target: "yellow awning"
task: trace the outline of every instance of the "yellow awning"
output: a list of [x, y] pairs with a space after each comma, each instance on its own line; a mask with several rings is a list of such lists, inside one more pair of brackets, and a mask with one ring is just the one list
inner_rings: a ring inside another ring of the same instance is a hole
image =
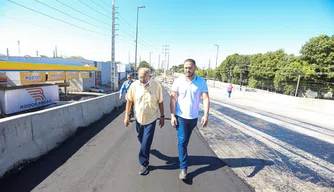
[[98, 71], [97, 67], [82, 66], [78, 66], [59, 64], [46, 64], [36, 63], [20, 62], [16, 62], [0, 61], [0, 71]]

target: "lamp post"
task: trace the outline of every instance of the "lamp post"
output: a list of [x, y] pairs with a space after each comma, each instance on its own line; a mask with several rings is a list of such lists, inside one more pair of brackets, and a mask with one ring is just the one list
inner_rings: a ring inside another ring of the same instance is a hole
[[138, 35], [138, 18], [139, 8], [145, 8], [145, 6], [138, 6], [137, 9], [137, 16], [136, 31], [136, 36], [135, 51], [135, 63], [134, 68], [136, 74], [137, 57], [137, 49]]
[[151, 54], [154, 52], [150, 52], [149, 55], [149, 63], [152, 67], [151, 60]]
[[[215, 44], [213, 45], [216, 46], [217, 46], [216, 60], [215, 70], [217, 70], [218, 54], [219, 49], [219, 45]], [[216, 76], [215, 74], [214, 83], [214, 88], [215, 86], [215, 82]]]

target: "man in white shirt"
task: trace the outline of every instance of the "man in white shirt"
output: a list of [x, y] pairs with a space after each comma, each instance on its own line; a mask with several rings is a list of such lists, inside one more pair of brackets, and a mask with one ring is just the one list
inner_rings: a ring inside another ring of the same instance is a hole
[[178, 152], [180, 164], [180, 170], [179, 179], [186, 179], [187, 175], [187, 167], [188, 169], [187, 160], [187, 147], [193, 129], [196, 127], [199, 114], [198, 115], [200, 100], [202, 96], [204, 107], [204, 115], [201, 120], [202, 127], [206, 127], [208, 123], [208, 116], [210, 104], [210, 101], [208, 93], [208, 87], [206, 81], [202, 78], [196, 75], [195, 72], [197, 68], [194, 59], [187, 59], [184, 64], [184, 74], [186, 75], [180, 77], [175, 80], [172, 86], [171, 91], [170, 107], [171, 113], [171, 122], [172, 126], [176, 128], [177, 132], [178, 140]]

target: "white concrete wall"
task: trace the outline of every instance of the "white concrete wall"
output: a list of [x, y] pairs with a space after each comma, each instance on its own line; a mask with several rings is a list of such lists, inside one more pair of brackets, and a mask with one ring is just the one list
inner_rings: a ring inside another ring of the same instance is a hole
[[125, 100], [118, 100], [118, 92], [91, 99], [57, 107], [41, 111], [0, 119], [0, 177], [23, 161], [37, 158], [56, 147], [62, 142], [75, 133], [78, 127], [85, 127], [98, 120], [105, 114], [110, 113], [114, 108], [122, 105]]
[[[303, 98], [286, 95], [275, 93], [257, 89], [247, 88], [247, 89], [252, 91], [246, 91], [246, 87], [242, 87], [242, 90], [240, 91], [240, 85], [233, 85], [233, 89], [232, 96], [242, 98], [255, 100], [260, 101], [266, 103], [271, 103], [279, 105], [284, 105], [292, 107], [299, 108], [307, 110], [314, 111], [327, 114], [334, 115], [334, 101], [308, 98]], [[217, 87], [221, 88], [227, 92], [228, 83], [218, 82], [220, 81], [207, 80], [208, 85]]]
[[101, 71], [101, 84], [110, 84], [111, 80], [111, 65], [109, 63], [105, 62], [97, 62], [97, 66], [99, 71]]

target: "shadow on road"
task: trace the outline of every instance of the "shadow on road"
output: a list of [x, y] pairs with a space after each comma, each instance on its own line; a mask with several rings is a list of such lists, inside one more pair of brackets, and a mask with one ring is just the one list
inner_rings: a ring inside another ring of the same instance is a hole
[[[188, 166], [201, 165], [205, 167], [201, 167], [192, 172], [188, 172], [187, 179], [183, 181], [187, 184], [192, 185], [193, 181], [193, 178], [205, 172], [210, 171], [214, 171], [219, 169], [227, 165], [232, 168], [255, 166], [254, 171], [247, 177], [253, 177], [261, 170], [266, 166], [274, 165], [273, 161], [261, 159], [245, 158], [230, 158], [220, 159], [214, 156], [193, 156], [189, 155], [188, 158]], [[160, 169], [165, 170], [170, 170], [179, 169], [179, 162], [178, 157], [173, 157], [167, 156], [163, 154], [159, 151], [155, 149], [151, 149], [151, 154], [164, 161], [165, 161], [165, 165], [155, 166], [150, 166], [150, 170], [152, 171]]]
[[40, 158], [38, 160], [27, 163], [22, 169], [16, 170], [7, 175], [0, 179], [0, 192], [13, 191], [21, 191], [19, 192], [31, 191], [63, 164], [72, 156], [83, 146], [92, 138], [105, 128], [111, 122], [119, 116], [125, 109], [125, 105], [123, 105], [117, 109], [116, 108], [109, 114], [105, 115], [102, 119], [95, 123], [94, 123], [87, 127], [80, 128], [74, 135], [69, 138], [58, 147]]

